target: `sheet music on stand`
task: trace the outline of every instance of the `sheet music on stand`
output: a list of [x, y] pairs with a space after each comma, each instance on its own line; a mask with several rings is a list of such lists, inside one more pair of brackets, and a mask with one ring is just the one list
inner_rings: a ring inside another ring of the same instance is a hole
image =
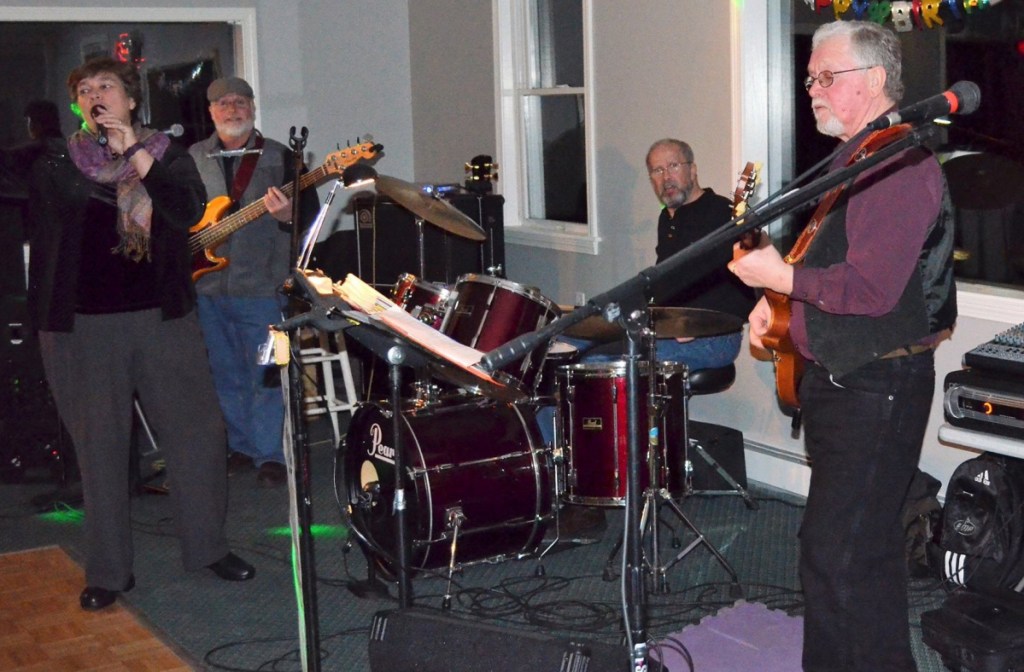
[[381, 325], [387, 330], [397, 334], [416, 346], [435, 356], [437, 362], [430, 367], [441, 377], [484, 394], [510, 400], [517, 400], [523, 396], [518, 390], [510, 387], [492, 377], [478, 366], [484, 353], [454, 340], [445, 334], [420, 321], [357, 276], [350, 273], [342, 283], [334, 283], [332, 287], [334, 293], [353, 307], [365, 313], [369, 322]]

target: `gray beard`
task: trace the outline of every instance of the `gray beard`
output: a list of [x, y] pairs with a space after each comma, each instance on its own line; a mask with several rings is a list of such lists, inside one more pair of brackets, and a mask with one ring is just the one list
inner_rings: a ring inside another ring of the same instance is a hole
[[819, 133], [832, 137], [838, 137], [844, 134], [845, 129], [840, 121], [833, 116], [830, 116], [827, 121], [818, 123], [816, 127]]

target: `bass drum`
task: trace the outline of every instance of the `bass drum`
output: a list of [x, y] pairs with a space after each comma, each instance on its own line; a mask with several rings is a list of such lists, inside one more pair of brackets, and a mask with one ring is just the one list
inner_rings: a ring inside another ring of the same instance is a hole
[[[461, 564], [526, 555], [535, 552], [544, 536], [553, 508], [553, 476], [530, 410], [482, 399], [455, 405], [434, 405], [402, 414], [407, 526], [411, 546], [410, 569], [429, 569], [449, 565], [454, 520], [459, 522], [455, 563]], [[394, 496], [394, 448], [392, 420], [387, 406], [374, 404], [361, 406], [352, 418], [346, 439], [336, 458], [348, 500], [340, 504], [365, 552], [393, 576], [397, 576], [396, 518], [392, 515]]]

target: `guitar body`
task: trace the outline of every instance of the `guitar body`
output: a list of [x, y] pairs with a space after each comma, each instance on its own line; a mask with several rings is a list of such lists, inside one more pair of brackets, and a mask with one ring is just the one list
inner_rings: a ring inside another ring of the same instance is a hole
[[[209, 202], [200, 221], [189, 229], [190, 238], [197, 234], [209, 235], [212, 231], [211, 227], [215, 227], [231, 206], [232, 202], [228, 196], [222, 195], [216, 197]], [[208, 247], [204, 247], [192, 252], [192, 280], [196, 281], [205, 274], [221, 270], [229, 265], [229, 260], [225, 257], [218, 257], [214, 254], [219, 244]]]
[[794, 413], [799, 411], [798, 385], [803, 374], [804, 360], [795, 347], [790, 336], [791, 308], [791, 297], [765, 288], [764, 295], [771, 312], [767, 331], [762, 337], [762, 343], [771, 351], [775, 367], [776, 389], [780, 404]]

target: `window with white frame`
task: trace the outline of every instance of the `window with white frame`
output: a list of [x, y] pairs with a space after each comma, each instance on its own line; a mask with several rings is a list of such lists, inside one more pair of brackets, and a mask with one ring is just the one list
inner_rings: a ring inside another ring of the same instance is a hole
[[502, 170], [505, 205], [505, 235], [508, 242], [572, 251], [597, 253], [597, 229], [590, 206], [589, 190], [591, 170], [588, 148], [589, 104], [588, 95], [589, 63], [589, 0], [494, 0], [495, 25], [499, 67], [498, 95], [499, 161]]

